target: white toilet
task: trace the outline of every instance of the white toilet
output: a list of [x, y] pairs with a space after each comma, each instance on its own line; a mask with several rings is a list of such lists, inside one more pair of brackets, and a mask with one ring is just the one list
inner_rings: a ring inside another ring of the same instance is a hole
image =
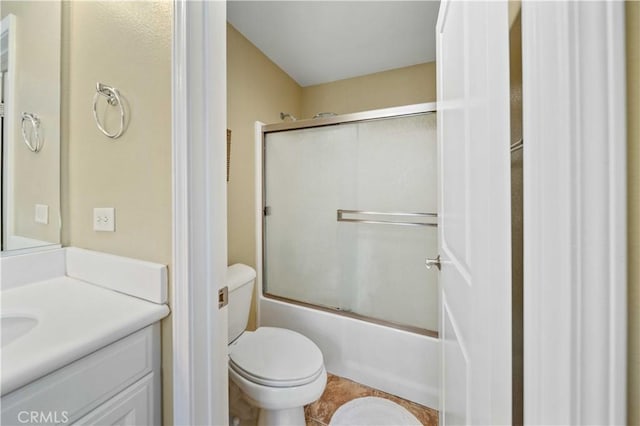
[[260, 327], [255, 332], [245, 331], [248, 319], [256, 273], [251, 267], [241, 264], [234, 264], [227, 269], [227, 283], [229, 294], [228, 312], [229, 324], [229, 377], [239, 387], [247, 401], [259, 409], [258, 426], [305, 426], [304, 406], [320, 398], [325, 388], [327, 376], [321, 351], [310, 339], [296, 332], [282, 328]]

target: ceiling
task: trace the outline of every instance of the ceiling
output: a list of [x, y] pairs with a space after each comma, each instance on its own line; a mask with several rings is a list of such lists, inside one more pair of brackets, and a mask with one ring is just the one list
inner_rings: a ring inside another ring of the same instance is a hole
[[439, 1], [281, 1], [256, 1], [232, 0], [227, 2], [227, 16], [229, 23], [233, 26], [298, 83], [303, 87], [428, 62], [435, 61], [435, 27], [439, 5]]

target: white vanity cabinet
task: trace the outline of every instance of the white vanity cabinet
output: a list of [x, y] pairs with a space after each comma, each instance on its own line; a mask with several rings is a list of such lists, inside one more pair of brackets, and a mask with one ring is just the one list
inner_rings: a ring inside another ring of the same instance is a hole
[[160, 346], [160, 324], [156, 323], [117, 341], [2, 397], [1, 425], [59, 425], [66, 424], [89, 425], [159, 425], [161, 421]]
[[159, 410], [155, 408], [159, 406], [159, 402], [154, 395], [158, 393], [154, 381], [157, 376], [151, 373], [130, 386], [77, 421], [73, 425], [84, 425], [91, 426], [95, 425], [122, 426], [153, 425], [160, 425]]
[[67, 248], [0, 258], [0, 321], [2, 328], [0, 347], [0, 425], [159, 425], [161, 421], [161, 354], [160, 321], [170, 313], [167, 303], [167, 266], [159, 264], [76, 248]]

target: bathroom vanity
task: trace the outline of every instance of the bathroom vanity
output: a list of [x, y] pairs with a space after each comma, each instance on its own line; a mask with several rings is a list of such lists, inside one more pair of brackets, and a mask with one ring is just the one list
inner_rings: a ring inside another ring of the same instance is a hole
[[160, 347], [160, 320], [170, 312], [167, 306], [167, 271], [165, 266], [76, 248], [66, 248], [2, 258], [2, 283], [0, 321], [2, 327], [0, 356], [1, 424], [159, 424], [161, 420]]

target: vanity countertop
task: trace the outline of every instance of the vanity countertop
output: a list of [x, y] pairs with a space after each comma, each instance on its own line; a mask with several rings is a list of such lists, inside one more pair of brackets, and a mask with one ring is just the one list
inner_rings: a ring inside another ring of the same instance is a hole
[[9, 341], [1, 341], [0, 357], [1, 361], [0, 388], [3, 395], [95, 351], [159, 320], [168, 315], [169, 309], [166, 304], [155, 303], [67, 276], [60, 276], [4, 290], [0, 293], [2, 321], [14, 319], [14, 324], [22, 320], [26, 331]]

